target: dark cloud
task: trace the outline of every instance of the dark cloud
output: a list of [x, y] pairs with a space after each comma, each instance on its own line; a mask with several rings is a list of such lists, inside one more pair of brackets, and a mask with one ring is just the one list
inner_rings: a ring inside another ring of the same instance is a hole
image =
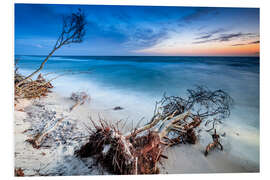
[[216, 34], [223, 32], [227, 31], [226, 30], [222, 28], [221, 28], [207, 32], [204, 32], [200, 33], [201, 36], [194, 39], [199, 40], [204, 39], [208, 39], [215, 35]]
[[223, 34], [218, 38], [214, 39], [220, 41], [222, 42], [223, 41], [229, 41], [234, 38], [245, 37], [253, 34], [251, 33], [233, 33], [229, 34]]
[[196, 8], [194, 12], [188, 15], [184, 16], [181, 20], [186, 21], [184, 22], [190, 23], [195, 20], [197, 20], [203, 17], [204, 16], [209, 15], [211, 13], [217, 13], [217, 9], [215, 8], [207, 8], [203, 7], [201, 8]]
[[208, 35], [204, 35], [194, 39], [199, 40], [204, 39], [208, 39], [213, 36], [210, 34]]
[[220, 28], [209, 32], [206, 33], [209, 34], [213, 34], [211, 35], [216, 34], [221, 32], [225, 32], [227, 30], [223, 28]]
[[234, 45], [231, 46], [240, 46], [254, 44], [259, 44], [261, 42], [259, 41], [253, 41], [248, 43], [232, 44]]
[[201, 44], [209, 42], [221, 42], [230, 41], [234, 39], [240, 38], [244, 38], [256, 36], [256, 34], [252, 33], [240, 33], [242, 32], [238, 33], [224, 34], [220, 34], [219, 37], [205, 40], [201, 41], [196, 41], [192, 43], [195, 44]]
[[135, 48], [143, 48], [152, 46], [156, 44], [166, 37], [167, 37], [168, 33], [169, 30], [165, 27], [161, 28], [155, 28], [155, 26], [151, 27], [137, 26], [132, 24], [121, 22], [121, 26], [120, 27], [118, 23], [110, 24], [100, 23], [96, 21], [89, 21], [88, 26], [92, 28], [88, 28], [88, 33], [86, 37], [88, 39], [93, 41], [106, 39], [106, 41], [116, 42], [120, 44], [118, 45], [123, 45], [128, 48], [134, 49]]
[[88, 26], [92, 28], [88, 28], [88, 35], [89, 39], [95, 38], [95, 40], [102, 39], [111, 40], [115, 42], [119, 43], [119, 45], [123, 45], [128, 48], [143, 48], [152, 46], [156, 44], [166, 37], [171, 28], [166, 25], [161, 26], [159, 21], [151, 26], [147, 26], [147, 21], [144, 26], [137, 23], [136, 17], [135, 17], [123, 10], [116, 11], [107, 12], [108, 16], [101, 18], [89, 18]]
[[240, 46], [245, 45], [247, 44], [241, 43], [237, 44], [233, 44], [232, 46]]
[[260, 43], [259, 39], [258, 41], [254, 41], [249, 43], [250, 44], [259, 44]]
[[128, 46], [137, 47], [141, 48], [144, 47], [148, 47], [152, 46], [156, 44], [165, 38], [166, 38], [168, 33], [167, 32], [166, 28], [157, 30], [154, 30], [150, 28], [136, 28], [134, 32], [131, 30], [130, 34], [129, 34], [127, 42], [125, 44]]

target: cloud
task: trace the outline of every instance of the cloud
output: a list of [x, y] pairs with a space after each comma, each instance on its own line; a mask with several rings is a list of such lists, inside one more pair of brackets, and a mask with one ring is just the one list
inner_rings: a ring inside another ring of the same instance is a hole
[[[102, 42], [106, 41], [113, 44], [117, 44], [116, 43], [125, 48], [131, 49], [144, 48], [156, 45], [158, 43], [167, 36], [169, 32], [173, 29], [165, 25], [161, 26], [159, 21], [155, 23], [151, 22], [147, 21], [149, 20], [143, 21], [140, 19], [135, 19], [139, 17], [134, 17], [130, 14], [123, 10], [108, 12], [106, 13], [110, 14], [102, 19], [88, 17], [88, 24], [89, 28], [88, 29], [87, 38], [93, 41], [94, 40], [102, 41]], [[143, 11], [139, 13], [147, 13]]]
[[210, 35], [206, 35], [195, 38], [197, 40], [204, 39], [208, 39], [213, 36], [211, 35], [213, 34], [208, 34]]
[[130, 47], [136, 47], [141, 48], [150, 47], [158, 43], [162, 40], [167, 37], [168, 33], [166, 29], [160, 29], [156, 30], [149, 28], [137, 28], [134, 32], [130, 32], [128, 40], [125, 44], [125, 46]]
[[131, 49], [143, 48], [150, 47], [158, 43], [168, 35], [169, 30], [165, 27], [159, 27], [153, 26], [151, 27], [146, 25], [144, 26], [140, 26], [118, 20], [118, 23], [105, 23], [91, 20], [93, 21], [89, 21], [89, 27], [88, 33], [86, 38], [92, 41], [96, 41], [105, 42], [105, 41], [109, 44], [119, 44], [121, 47]]
[[261, 42], [259, 41], [251, 41], [253, 42], [245, 43], [234, 44], [231, 46], [240, 46], [254, 44], [259, 44]]
[[208, 32], [204, 32], [200, 33], [201, 36], [194, 39], [199, 40], [204, 39], [208, 39], [215, 35], [216, 34], [220, 33], [221, 32], [225, 32], [226, 30], [222, 28], [218, 28], [220, 29], [216, 29]]
[[241, 46], [246, 45], [248, 44], [241, 43], [237, 43], [239, 44], [234, 44], [231, 46]]
[[254, 41], [249, 43], [250, 44], [259, 44], [260, 43], [259, 39], [258, 41]]
[[229, 34], [224, 34], [222, 35], [218, 38], [215, 39], [222, 42], [223, 41], [229, 41], [234, 38], [242, 37], [252, 35], [252, 33], [233, 33]]
[[[168, 18], [170, 14], [166, 9], [166, 12], [160, 11], [162, 12], [162, 16], [158, 16], [158, 20], [162, 19], [162, 17], [168, 17], [167, 21], [168, 22], [165, 22], [157, 24], [152, 24], [152, 27], [148, 28], [143, 27], [137, 28], [137, 26], [130, 25], [132, 26], [137, 29], [134, 32], [130, 27], [127, 31], [129, 32], [129, 36], [128, 40], [130, 40], [124, 44], [129, 45], [133, 45], [140, 48], [150, 47], [155, 45], [157, 44], [166, 38], [167, 38], [169, 33], [172, 32], [179, 32], [179, 28], [178, 31], [176, 26], [182, 26], [186, 26], [188, 22], [189, 23], [198, 20], [204, 19], [210, 15], [209, 18], [214, 14], [218, 14], [217, 8], [207, 8], [203, 7], [205, 8], [194, 8], [195, 10], [187, 15], [183, 16], [179, 19], [179, 17], [175, 17], [172, 19]], [[225, 31], [225, 30], [220, 28], [206, 34], [205, 33], [203, 38], [209, 38], [214, 34]], [[151, 13], [153, 13], [152, 11], [158, 9], [151, 9]], [[148, 15], [144, 18], [150, 18], [148, 13]], [[179, 22], [180, 19], [180, 23], [176, 24], [177, 20]], [[168, 21], [169, 20], [173, 20], [173, 23], [170, 21]]]
[[191, 23], [192, 21], [197, 20], [203, 17], [204, 16], [211, 14], [209, 13], [213, 13], [217, 14], [218, 12], [216, 8], [196, 8], [195, 12], [192, 13], [183, 17], [182, 20], [183, 20], [188, 23]]
[[257, 35], [253, 33], [243, 33], [239, 32], [239, 33], [222, 34], [219, 35], [219, 37], [205, 40], [201, 41], [196, 41], [192, 43], [195, 44], [201, 44], [209, 42], [221, 42], [230, 41], [234, 39], [245, 38], [249, 37], [253, 37]]
[[[197, 21], [203, 21], [207, 20], [208, 21], [212, 18], [219, 14], [218, 9], [219, 8], [209, 7], [200, 7], [198, 8], [192, 8], [193, 10], [194, 11], [190, 13], [179, 18], [178, 18], [177, 22], [178, 20], [177, 26], [182, 28], [183, 27], [188, 26], [194, 22]], [[198, 28], [198, 30], [201, 30], [207, 27], [208, 26], [203, 25]]]

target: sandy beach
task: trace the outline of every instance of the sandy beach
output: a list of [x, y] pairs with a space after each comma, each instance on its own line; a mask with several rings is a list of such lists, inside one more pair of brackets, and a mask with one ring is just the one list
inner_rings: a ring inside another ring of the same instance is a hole
[[[69, 108], [75, 103], [69, 97], [65, 97], [53, 92], [44, 98], [33, 100], [22, 100], [15, 106], [15, 168], [21, 168], [26, 176], [47, 175], [91, 175], [110, 174], [98, 164], [91, 158], [85, 158], [81, 159], [74, 156], [74, 151], [78, 149], [86, 140], [89, 131], [87, 127], [91, 127], [90, 117], [96, 122], [102, 118], [114, 123], [122, 119], [123, 124], [128, 117], [130, 111], [125, 109], [116, 111], [112, 107], [108, 107], [92, 98], [90, 102], [80, 106], [69, 114]], [[259, 167], [257, 163], [232, 156], [231, 151], [232, 144], [228, 144], [224, 139], [224, 152], [214, 150], [207, 158], [203, 154], [204, 149], [207, 142], [202, 139], [199, 144], [193, 145], [181, 144], [166, 151], [166, 155], [168, 156], [168, 160], [162, 160], [161, 172], [165, 174], [188, 173], [218, 173], [241, 172], [259, 172]], [[40, 149], [35, 149], [26, 140], [30, 138], [38, 131], [43, 129], [49, 122], [61, 117], [65, 117], [61, 124], [52, 132], [48, 135], [43, 145]], [[132, 123], [128, 120], [123, 130], [124, 134], [132, 127]], [[240, 136], [232, 133], [229, 136]]]

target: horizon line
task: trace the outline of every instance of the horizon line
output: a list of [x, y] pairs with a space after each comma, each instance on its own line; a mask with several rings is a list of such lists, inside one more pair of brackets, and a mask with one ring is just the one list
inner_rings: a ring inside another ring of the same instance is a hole
[[[148, 57], [146, 56], [151, 57], [260, 57], [260, 55], [193, 55], [195, 56], [191, 55], [53, 55], [50, 57], [65, 56], [71, 56], [92, 57]], [[48, 56], [46, 55], [39, 55], [21, 54], [14, 54], [14, 56]]]

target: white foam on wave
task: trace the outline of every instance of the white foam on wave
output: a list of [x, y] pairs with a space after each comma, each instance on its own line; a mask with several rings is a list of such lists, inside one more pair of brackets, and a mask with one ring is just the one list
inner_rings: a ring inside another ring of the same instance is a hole
[[121, 106], [131, 114], [125, 117], [131, 121], [137, 121], [144, 117], [146, 121], [150, 120], [150, 119], [153, 114], [155, 102], [156, 100], [160, 100], [153, 97], [149, 97], [142, 93], [138, 92], [130, 91], [126, 91], [107, 86], [103, 86], [97, 83], [98, 82], [93, 82], [89, 80], [85, 80], [70, 76], [57, 79], [53, 83], [58, 85], [54, 89], [54, 90], [64, 96], [69, 97], [72, 92], [83, 91], [87, 92], [91, 97], [94, 102], [99, 102], [95, 105], [101, 105], [100, 109], [111, 109], [117, 106]]

